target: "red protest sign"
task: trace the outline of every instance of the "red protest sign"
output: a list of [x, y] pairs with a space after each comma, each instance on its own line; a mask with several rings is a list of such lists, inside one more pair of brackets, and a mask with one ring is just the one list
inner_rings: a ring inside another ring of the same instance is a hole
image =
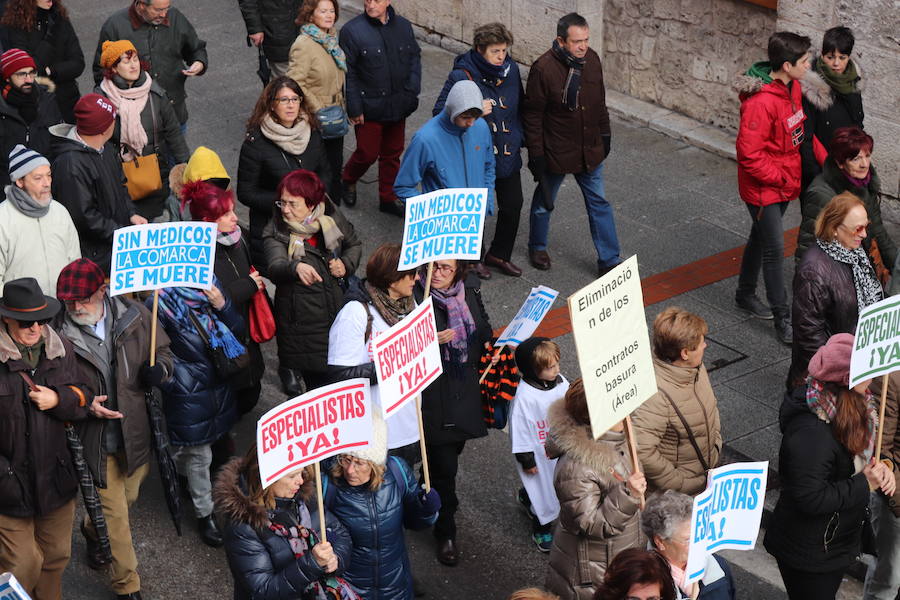
[[442, 368], [432, 301], [429, 297], [402, 320], [374, 340], [373, 353], [379, 387], [380, 396], [385, 418], [390, 416], [440, 376]]
[[287, 473], [330, 456], [369, 445], [372, 434], [372, 423], [369, 380], [365, 379], [352, 379], [316, 389], [276, 406], [261, 417], [257, 425], [257, 444], [262, 485], [266, 487]]

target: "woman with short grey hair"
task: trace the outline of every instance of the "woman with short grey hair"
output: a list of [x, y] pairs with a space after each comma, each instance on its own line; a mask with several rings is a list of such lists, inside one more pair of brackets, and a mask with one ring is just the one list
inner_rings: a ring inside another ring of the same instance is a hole
[[689, 585], [685, 584], [687, 562], [691, 531], [690, 526], [693, 504], [693, 497], [672, 490], [668, 490], [661, 494], [655, 495], [648, 500], [641, 519], [641, 527], [649, 541], [649, 545], [665, 558], [670, 568], [678, 599], [697, 598], [701, 600], [734, 600], [735, 594], [734, 583], [730, 568], [724, 560], [713, 554], [708, 555], [705, 573], [700, 581]]

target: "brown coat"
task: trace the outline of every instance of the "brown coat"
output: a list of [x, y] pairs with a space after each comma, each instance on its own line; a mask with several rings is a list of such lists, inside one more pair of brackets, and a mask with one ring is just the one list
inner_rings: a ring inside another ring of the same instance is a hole
[[[888, 390], [886, 400], [881, 457], [889, 459], [893, 462], [893, 472], [896, 480], [900, 482], [900, 429], [898, 429], [898, 419], [900, 419], [900, 382], [900, 372], [894, 372], [888, 378]], [[893, 496], [888, 500], [889, 506], [896, 517], [900, 517], [900, 486]], [[876, 398], [880, 399], [882, 377], [878, 376], [872, 383], [870, 387]]]
[[706, 473], [689, 438], [687, 431], [665, 394], [678, 406], [689, 426], [709, 468], [717, 467], [722, 445], [719, 411], [705, 366], [694, 368], [677, 366], [654, 357], [654, 366], [659, 392], [642, 404], [631, 416], [636, 433], [638, 453], [648, 484], [648, 491], [670, 489], [693, 496], [706, 488]]
[[562, 103], [562, 94], [567, 78], [569, 69], [551, 51], [547, 51], [534, 62], [528, 77], [525, 97], [521, 111], [529, 157], [546, 157], [547, 167], [553, 173], [580, 173], [593, 170], [603, 161], [606, 156], [601, 136], [610, 134], [610, 121], [605, 99], [605, 89], [600, 58], [594, 50], [589, 49], [586, 56], [586, 63], [583, 69], [579, 94], [579, 107], [572, 112]]
[[330, 54], [317, 41], [305, 34], [300, 34], [290, 48], [287, 75], [297, 82], [304, 94], [304, 103], [312, 114], [325, 107], [338, 104], [345, 107], [344, 91], [345, 72], [339, 68]]
[[[72, 346], [48, 325], [43, 327], [44, 347], [36, 369], [31, 370], [4, 326], [0, 324], [0, 514], [19, 518], [47, 515], [73, 499], [78, 491], [78, 477], [72, 462], [65, 431], [65, 422], [85, 419], [88, 399], [93, 397], [92, 391], [82, 382]], [[26, 383], [20, 374], [21, 370], [29, 373], [34, 384], [51, 388], [58, 394], [59, 402], [54, 408], [42, 411], [29, 399]]]
[[596, 440], [592, 440], [590, 426], [578, 424], [565, 410], [564, 400], [560, 399], [549, 408], [548, 415], [551, 434], [546, 446], [548, 457], [559, 457], [554, 476], [554, 485], [560, 505], [559, 517], [555, 528], [545, 587], [563, 600], [591, 600], [611, 559], [623, 549], [643, 546], [646, 541], [640, 530], [638, 499], [630, 495], [624, 483], [613, 475], [614, 469], [624, 480], [633, 470], [624, 434], [610, 431]]

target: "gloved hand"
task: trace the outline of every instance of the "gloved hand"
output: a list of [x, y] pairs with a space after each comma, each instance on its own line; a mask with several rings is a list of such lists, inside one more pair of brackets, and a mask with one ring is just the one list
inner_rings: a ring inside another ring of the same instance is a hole
[[528, 168], [536, 182], [539, 182], [546, 174], [547, 167], [546, 164], [546, 160], [544, 156], [539, 156], [533, 157], [529, 156], [528, 164]]
[[605, 153], [605, 157], [609, 156], [611, 149], [611, 135], [607, 134], [608, 135], [601, 135], [601, 138], [603, 145]]
[[162, 382], [165, 376], [165, 370], [162, 365], [158, 364], [151, 366], [148, 361], [141, 365], [138, 375], [139, 381], [142, 387], [146, 389], [159, 386]]
[[436, 490], [433, 488], [426, 493], [423, 489], [419, 497], [423, 512], [427, 514], [433, 514], [438, 512], [441, 507], [441, 500], [439, 495]]

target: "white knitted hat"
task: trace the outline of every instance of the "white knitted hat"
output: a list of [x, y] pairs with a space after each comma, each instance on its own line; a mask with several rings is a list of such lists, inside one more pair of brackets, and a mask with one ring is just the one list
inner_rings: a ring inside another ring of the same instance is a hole
[[381, 408], [373, 405], [372, 411], [373, 436], [369, 446], [344, 453], [363, 460], [367, 460], [378, 465], [385, 465], [387, 458], [387, 429], [386, 424], [381, 413]]

